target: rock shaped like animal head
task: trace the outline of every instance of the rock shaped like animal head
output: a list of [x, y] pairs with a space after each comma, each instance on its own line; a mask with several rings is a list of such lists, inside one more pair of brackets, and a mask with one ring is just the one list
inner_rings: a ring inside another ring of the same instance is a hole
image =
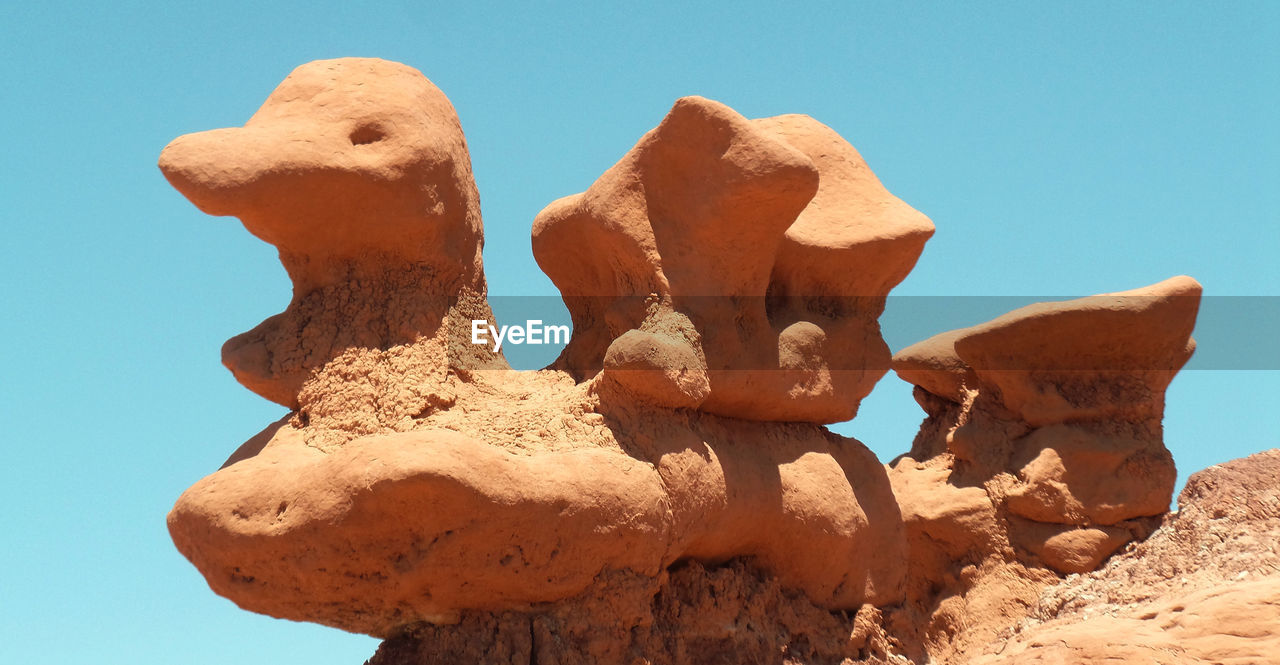
[[[292, 409], [306, 408], [308, 400], [299, 396], [308, 381], [321, 381], [328, 362], [349, 352], [362, 353], [388, 376], [368, 381], [369, 393], [352, 403], [368, 406], [412, 381], [403, 377], [442, 371], [447, 364], [485, 364], [493, 358], [474, 358], [476, 347], [465, 347], [446, 359], [447, 331], [476, 319], [490, 319], [482, 263], [482, 222], [467, 147], [456, 112], [446, 96], [415, 68], [379, 59], [348, 58], [308, 63], [297, 68], [281, 83], [243, 127], [213, 130], [178, 137], [163, 150], [158, 165], [171, 183], [206, 214], [238, 216], [250, 232], [275, 246], [295, 288], [287, 310], [226, 342], [222, 360], [241, 383], [258, 394]], [[420, 372], [387, 369], [379, 353], [396, 346], [416, 349], [396, 352], [399, 359], [411, 356]]]
[[243, 127], [212, 130], [178, 137], [164, 149], [158, 164], [170, 183], [207, 214], [238, 216], [250, 232], [277, 247], [296, 287], [323, 284], [335, 264], [387, 263], [387, 258], [431, 266], [447, 284], [455, 277], [478, 279], [482, 235], [479, 203], [466, 144], [456, 112], [444, 94], [415, 68], [379, 59], [347, 58], [313, 62], [298, 67], [282, 82]]

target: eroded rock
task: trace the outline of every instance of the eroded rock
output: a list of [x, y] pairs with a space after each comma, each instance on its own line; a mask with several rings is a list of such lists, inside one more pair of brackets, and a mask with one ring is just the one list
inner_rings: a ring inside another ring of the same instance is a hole
[[[556, 364], [537, 372], [512, 372], [500, 354], [469, 342], [472, 320], [494, 322], [486, 297], [479, 204], [460, 123], [444, 95], [413, 68], [372, 58], [304, 64], [288, 77], [244, 127], [183, 136], [166, 148], [159, 163], [168, 180], [206, 213], [238, 216], [250, 232], [277, 247], [295, 290], [287, 309], [224, 347], [224, 362], [247, 388], [292, 409], [183, 494], [168, 517], [174, 542], [219, 593], [250, 610], [389, 638], [372, 662], [381, 665], [442, 662], [682, 663], [731, 662], [875, 663], [1097, 660], [1158, 644], [1172, 655], [1256, 660], [1273, 651], [1274, 557], [1254, 556], [1279, 511], [1270, 466], [1228, 465], [1193, 477], [1174, 516], [1144, 542], [1166, 511], [1176, 474], [1160, 430], [1165, 388], [1191, 354], [1200, 285], [1184, 276], [1137, 290], [1022, 308], [985, 324], [939, 335], [899, 352], [891, 361], [928, 415], [909, 453], [886, 468], [863, 445], [820, 426], [852, 417], [890, 361], [877, 321], [890, 290], [908, 274], [933, 230], [932, 222], [886, 191], [853, 147], [820, 122], [798, 115], [751, 120], [710, 99], [686, 98], [585, 192], [553, 202], [534, 220], [534, 255], [564, 296], [576, 329]], [[1085, 616], [1102, 596], [1129, 609]], [[1228, 620], [1241, 628], [1224, 637], [1214, 626]]]
[[[698, 96], [679, 99], [665, 119], [584, 193], [558, 200], [542, 211], [534, 222], [534, 256], [560, 290], [573, 318], [575, 334], [555, 365], [584, 380], [602, 372], [602, 381], [624, 389], [611, 402], [637, 400], [753, 420], [827, 423], [848, 420], [888, 367], [889, 354], [877, 322], [889, 290], [907, 275], [934, 229], [930, 220], [887, 192], [853, 147], [827, 126], [799, 114], [750, 121], [722, 104]], [[644, 355], [629, 350], [641, 339], [647, 340]], [[632, 361], [624, 368], [610, 359], [625, 355]], [[622, 368], [634, 375], [612, 377]]]
[[308, 63], [289, 75], [244, 126], [179, 136], [163, 150], [158, 164], [170, 183], [207, 214], [238, 216], [250, 232], [276, 247], [295, 289], [287, 309], [225, 343], [222, 360], [239, 382], [259, 395], [292, 409], [317, 430], [329, 429], [325, 443], [379, 431], [454, 399], [448, 368], [506, 368], [506, 361], [483, 346], [462, 343], [473, 318], [491, 321], [481, 258], [482, 222], [466, 144], [454, 109], [443, 93], [413, 68], [381, 60], [352, 58]]
[[1174, 665], [1209, 663], [1272, 663], [1280, 652], [1280, 553], [1274, 545], [1280, 537], [1280, 450], [1270, 450], [1194, 473], [1178, 498], [1179, 512], [1168, 515], [1153, 536], [1099, 569], [1045, 590], [1033, 606], [1029, 616], [983, 650], [971, 663], [1075, 663], [1146, 662]]
[[[485, 296], [478, 200], [458, 119], [444, 95], [412, 68], [379, 60], [344, 59], [305, 64], [288, 77], [244, 127], [183, 136], [164, 150], [159, 165], [171, 182], [207, 213], [239, 216], [251, 232], [276, 246], [296, 290], [287, 310], [229, 343], [223, 359], [245, 386], [295, 410], [236, 451], [225, 467], [186, 490], [168, 517], [173, 540], [219, 593], [253, 611], [385, 637], [420, 622], [448, 623], [466, 612], [529, 612], [542, 605], [614, 593], [601, 580], [628, 578], [642, 607], [658, 592], [665, 569], [685, 560], [717, 563], [742, 558], [824, 611], [895, 602], [903, 594], [906, 542], [885, 470], [865, 446], [812, 424], [770, 421], [787, 412], [785, 394], [771, 393], [782, 411], [755, 413], [757, 423], [713, 415], [716, 386], [778, 386], [779, 365], [850, 408], [849, 400], [814, 378], [829, 369], [823, 338], [837, 329], [796, 320], [775, 331], [764, 306], [778, 245], [818, 191], [844, 191], [842, 201], [867, 192], [893, 203], [858, 159], [820, 178], [814, 159], [777, 136], [783, 130], [842, 150], [818, 161], [857, 159], [853, 149], [810, 119], [791, 118], [760, 126], [707, 99], [683, 99], [637, 153], [648, 189], [600, 186], [613, 197], [650, 196], [647, 206], [610, 205], [622, 222], [591, 222], [547, 246], [558, 224], [539, 222], [540, 261], [563, 284], [562, 269], [597, 270], [597, 257], [625, 267], [613, 281], [579, 276], [576, 284], [600, 287], [606, 299], [662, 294], [638, 305], [660, 312], [642, 326], [622, 304], [606, 314], [627, 324], [603, 336], [591, 310], [577, 308], [569, 355], [593, 349], [591, 377], [556, 368], [535, 372], [512, 372], [500, 355], [469, 341], [471, 320], [493, 321]], [[699, 341], [743, 313], [741, 348], [774, 357], [773, 365], [737, 366]], [[904, 249], [869, 282], [883, 292], [905, 274], [932, 226], [898, 201], [915, 225]], [[839, 251], [857, 251], [858, 233], [898, 237], [878, 221], [869, 232], [845, 220]], [[853, 371], [864, 395], [884, 368]], [[854, 317], [881, 348], [873, 311]], [[547, 263], [549, 245], [566, 254]], [[726, 384], [716, 372], [740, 372]]]
[[928, 415], [909, 453], [893, 463], [890, 476], [904, 516], [916, 572], [909, 581], [907, 613], [934, 658], [960, 658], [994, 637], [1003, 616], [1014, 616], [1045, 587], [1057, 581], [1046, 569], [1062, 574], [1089, 572], [1131, 540], [1144, 538], [1168, 509], [1177, 475], [1173, 461], [1162, 440], [1164, 390], [1194, 349], [1192, 334], [1201, 290], [1192, 278], [1178, 277], [1141, 289], [1062, 302], [1042, 303], [1025, 307], [978, 326], [944, 333], [899, 351], [892, 360], [897, 374], [915, 385], [915, 396]]

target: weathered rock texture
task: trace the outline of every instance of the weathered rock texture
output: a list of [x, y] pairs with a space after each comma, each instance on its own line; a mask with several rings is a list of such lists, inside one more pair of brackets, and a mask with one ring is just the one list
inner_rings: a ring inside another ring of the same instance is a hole
[[[295, 410], [242, 447], [223, 468], [185, 491], [168, 518], [174, 541], [219, 593], [254, 611], [383, 636], [420, 621], [448, 622], [468, 611], [517, 611], [604, 591], [604, 580], [627, 576], [639, 590], [613, 600], [628, 617], [646, 617], [664, 570], [680, 561], [722, 562], [744, 556], [782, 585], [827, 610], [897, 602], [904, 592], [906, 542], [885, 469], [862, 444], [803, 422], [747, 422], [644, 397], [671, 394], [648, 369], [706, 355], [697, 340], [723, 322], [752, 353], [787, 350], [800, 366], [737, 364], [715, 352], [713, 369], [740, 372], [720, 394], [745, 399], [750, 386], [783, 386], [771, 376], [797, 377], [816, 400], [848, 412], [884, 370], [876, 307], [817, 320], [830, 329], [857, 329], [843, 349], [869, 349], [852, 360], [855, 388], [837, 390], [828, 379], [824, 332], [811, 322], [768, 320], [764, 301], [771, 282], [798, 284], [774, 255], [828, 253], [824, 270], [879, 243], [892, 246], [865, 276], [830, 291], [865, 288], [876, 303], [908, 271], [932, 226], [884, 191], [850, 146], [817, 122], [799, 116], [752, 123], [713, 101], [684, 99], [645, 144], [648, 208], [609, 207], [617, 214], [664, 209], [665, 231], [650, 239], [668, 252], [632, 256], [627, 279], [650, 279], [639, 294], [656, 293], [657, 320], [596, 351], [621, 371], [636, 364], [640, 378], [614, 390], [599, 372], [511, 372], [500, 356], [468, 343], [471, 320], [492, 318], [485, 300], [478, 201], [458, 120], [447, 100], [419, 72], [380, 60], [348, 59], [305, 64], [288, 77], [244, 127], [180, 137], [164, 150], [159, 164], [168, 178], [206, 212], [239, 216], [251, 232], [276, 245], [296, 289], [288, 310], [229, 343], [223, 357], [242, 384]], [[575, 235], [576, 250], [551, 265], [587, 265], [593, 256], [621, 262], [631, 236], [595, 219]], [[722, 385], [704, 366], [675, 378], [675, 385]], [[672, 309], [673, 295], [690, 296], [711, 309]], [[552, 246], [553, 223], [539, 221], [538, 247]], [[877, 211], [865, 220], [840, 215], [861, 205]], [[695, 246], [713, 261], [705, 266], [683, 248]], [[758, 226], [770, 241], [739, 238]], [[798, 224], [804, 231], [784, 244], [784, 232]], [[597, 334], [582, 320], [578, 340]], [[786, 406], [785, 394], [772, 392], [768, 402]], [[806, 212], [810, 199], [828, 202]]]
[[[713, 100], [685, 98], [587, 191], [552, 203], [534, 220], [534, 255], [562, 292], [576, 325], [572, 339], [552, 368], [514, 372], [500, 354], [469, 342], [472, 320], [493, 322], [485, 287], [479, 202], [459, 121], [447, 98], [415, 69], [381, 60], [345, 59], [304, 64], [288, 77], [244, 127], [181, 136], [163, 151], [159, 165], [172, 184], [207, 213], [238, 216], [249, 231], [277, 247], [295, 290], [287, 309], [226, 344], [223, 361], [245, 387], [292, 409], [181, 496], [168, 518], [172, 538], [216, 592], [253, 611], [389, 638], [372, 663], [723, 663], [956, 662], [1005, 656], [1101, 658], [1106, 648], [1146, 638], [1200, 641], [1179, 653], [1249, 660], [1271, 644], [1259, 636], [1278, 593], [1274, 575], [1190, 592], [1154, 584], [1151, 610], [1098, 627], [1104, 643], [1073, 632], [1080, 608], [1059, 576], [1089, 571], [1156, 528], [1169, 503], [1176, 473], [1160, 431], [1165, 387], [1190, 355], [1200, 286], [1184, 276], [1139, 290], [1024, 308], [979, 326], [940, 335], [899, 352], [891, 363], [929, 415], [909, 453], [886, 468], [860, 443], [820, 426], [849, 418], [891, 362], [877, 322], [889, 291], [908, 274], [934, 228], [929, 220], [887, 192], [848, 142], [806, 115], [749, 120]], [[1193, 508], [1239, 522], [1274, 527], [1274, 458], [1199, 475], [1183, 496], [1184, 512], [1092, 580], [1101, 586], [1124, 569], [1176, 577], [1176, 561], [1141, 569], [1161, 542], [1180, 543], [1199, 557], [1236, 551], [1202, 536]], [[1212, 620], [1229, 620], [1247, 607], [1246, 635], [1214, 642]], [[1214, 489], [1229, 482], [1257, 489], [1243, 504]]]
[[695, 563], [673, 569], [649, 604], [642, 620], [619, 616], [613, 594], [599, 594], [532, 613], [470, 613], [450, 627], [425, 624], [410, 627], [383, 644], [369, 665], [418, 665], [426, 663], [550, 663], [593, 665], [598, 663], [721, 664], [790, 662], [818, 664], [905, 662], [889, 653], [892, 646], [884, 631], [881, 611], [868, 604], [855, 611], [832, 613], [818, 608], [802, 595], [781, 587], [776, 580], [738, 562], [711, 570]]
[[827, 423], [848, 420], [888, 367], [889, 353], [877, 323], [889, 291], [907, 275], [934, 229], [930, 220], [886, 191], [855, 149], [831, 129], [802, 114], [749, 120], [723, 105], [697, 96], [678, 100], [664, 120], [584, 193], [560, 199], [541, 212], [533, 225], [534, 256], [562, 293], [573, 317], [574, 336], [555, 366], [581, 378], [600, 375], [605, 402], [643, 402], [753, 420]]
[[1163, 444], [1162, 424], [1165, 388], [1194, 350], [1192, 335], [1201, 288], [1192, 278], [1177, 277], [1145, 288], [1069, 301], [1033, 304], [972, 328], [944, 333], [896, 353], [894, 371], [916, 385], [915, 396], [928, 415], [909, 453], [894, 462], [889, 474], [906, 524], [913, 568], [906, 607], [926, 649], [936, 656], [966, 652], [989, 641], [1001, 626], [991, 615], [1016, 616], [1059, 573], [1089, 572], [1128, 541], [1145, 537], [1169, 507], [1176, 478], [1174, 462]]
[[[414, 625], [383, 645], [369, 665], [409, 665], [459, 663], [756, 663], [1026, 663], [1085, 665], [1113, 663], [1176, 665], [1223, 663], [1250, 665], [1280, 662], [1280, 482], [1280, 450], [1273, 450], [1195, 473], [1179, 498], [1179, 513], [1167, 516], [1147, 541], [1132, 545], [1094, 573], [1042, 580], [1007, 565], [999, 577], [985, 576], [994, 593], [1021, 594], [1026, 606], [972, 605], [974, 589], [954, 604], [970, 601], [969, 613], [953, 614], [953, 642], [968, 645], [959, 650], [948, 644], [925, 651], [907, 606], [834, 613], [822, 611], [741, 563], [710, 570], [694, 565], [674, 569], [653, 602], [652, 623], [627, 630], [599, 600], [589, 611], [567, 604], [538, 613], [468, 615], [455, 626]], [[966, 639], [971, 632], [987, 636], [981, 640]], [[902, 654], [916, 652], [914, 661]]]
[[482, 233], [478, 194], [471, 173], [470, 158], [456, 113], [444, 94], [413, 68], [380, 60], [348, 59], [313, 63], [294, 70], [244, 126], [181, 136], [163, 150], [159, 164], [168, 181], [207, 214], [238, 216], [250, 232], [278, 248], [280, 259], [295, 287], [288, 309], [224, 344], [223, 361], [241, 383], [258, 394], [296, 411], [295, 420], [313, 425], [308, 438], [329, 443], [404, 425], [423, 411], [451, 404], [455, 397], [448, 368], [506, 367], [506, 362], [483, 346], [464, 344], [463, 330], [473, 318], [491, 320], [481, 259]]
[[1280, 450], [1274, 449], [1194, 473], [1178, 498], [1179, 511], [1166, 517], [1158, 531], [1096, 572], [1071, 578], [1043, 593], [1027, 618], [1004, 631], [973, 663], [1152, 663], [1162, 665], [1202, 663], [1280, 663]]

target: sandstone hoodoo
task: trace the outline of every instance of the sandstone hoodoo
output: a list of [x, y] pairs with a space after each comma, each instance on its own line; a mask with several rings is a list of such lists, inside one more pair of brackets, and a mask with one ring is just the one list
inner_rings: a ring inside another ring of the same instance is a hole
[[907, 603], [934, 654], [980, 647], [1004, 627], [997, 622], [960, 636], [953, 623], [994, 611], [1012, 614], [1034, 601], [1043, 586], [1057, 580], [1042, 573], [1044, 568], [1061, 573], [1087, 573], [1130, 540], [1146, 537], [1169, 507], [1176, 478], [1174, 463], [1162, 440], [1164, 390], [1195, 349], [1191, 335], [1199, 305], [1201, 286], [1189, 277], [1176, 277], [1145, 288], [1069, 301], [1034, 304], [975, 327], [943, 333], [899, 351], [892, 360], [895, 373], [915, 386], [914, 395], [928, 416], [908, 453], [891, 464], [890, 477], [905, 521], [915, 569]]
[[[653, 177], [667, 180], [669, 210], [702, 206], [686, 224], [700, 236], [660, 238], [663, 244], [695, 242], [721, 264], [701, 266], [679, 248], [665, 264], [657, 253], [638, 255], [627, 279], [649, 276], [659, 323], [623, 334], [607, 356], [620, 372], [639, 363], [642, 378], [610, 391], [601, 365], [592, 373], [511, 371], [492, 346], [469, 344], [474, 320], [493, 320], [485, 300], [478, 203], [457, 118], [442, 94], [414, 69], [380, 60], [350, 59], [305, 64], [288, 77], [244, 127], [179, 137], [161, 155], [161, 168], [175, 185], [208, 213], [239, 215], [251, 232], [276, 245], [294, 283], [294, 298], [286, 311], [229, 343], [225, 357], [237, 380], [296, 411], [238, 451], [234, 461], [186, 491], [168, 518], [174, 541], [219, 593], [254, 611], [386, 637], [418, 622], [450, 621], [467, 611], [529, 611], [549, 603], [610, 594], [618, 622], [646, 623], [667, 568], [682, 561], [722, 562], [744, 557], [823, 609], [848, 609], [900, 601], [904, 587], [906, 542], [885, 469], [862, 444], [803, 422], [749, 422], [653, 401], [673, 362], [706, 357], [696, 341], [739, 317], [758, 316], [744, 339], [756, 349], [772, 327], [764, 307], [777, 245], [818, 190], [819, 169], [805, 153], [779, 138], [778, 122], [836, 146], [830, 159], [862, 179], [824, 195], [837, 210], [864, 189], [893, 204], [849, 146], [812, 120], [794, 118], [758, 126], [712, 101], [683, 99], [659, 129]], [[931, 226], [899, 202], [916, 244], [874, 280], [882, 292], [906, 274]], [[778, 372], [818, 385], [825, 365], [767, 370], [714, 355], [717, 370], [734, 370], [770, 386]], [[570, 263], [629, 248], [606, 225], [580, 233]], [[712, 310], [686, 316], [673, 309], [663, 270], [686, 281], [676, 295], [711, 294]], [[734, 213], [755, 213], [776, 248], [763, 250], [733, 237]], [[860, 370], [856, 394], [817, 389], [849, 410], [887, 366], [878, 358]], [[874, 354], [888, 355], [871, 312], [848, 317]], [[895, 229], [825, 228], [819, 219], [810, 225], [844, 242], [846, 255], [859, 236], [895, 235]], [[706, 365], [674, 376], [674, 384], [708, 386]], [[707, 169], [701, 188], [680, 184], [681, 168]], [[716, 273], [743, 260], [751, 273], [727, 278]], [[743, 295], [748, 310], [715, 313]], [[774, 355], [789, 335], [772, 332]], [[556, 225], [538, 222], [538, 239]], [[821, 349], [818, 338], [793, 346]], [[769, 398], [786, 408], [785, 392]]]
[[[533, 221], [533, 255], [561, 292], [574, 322], [569, 339], [533, 320], [499, 326], [486, 299], [479, 200], [459, 119], [443, 93], [411, 67], [381, 60], [351, 58], [309, 63], [292, 72], [244, 126], [181, 136], [163, 150], [159, 165], [169, 181], [205, 213], [237, 216], [251, 233], [275, 246], [295, 289], [284, 311], [225, 344], [223, 361], [242, 385], [292, 411], [236, 450], [225, 465], [184, 492], [168, 517], [173, 541], [216, 591], [251, 611], [388, 638], [371, 663], [717, 663], [963, 662], [992, 656], [997, 643], [1030, 653], [1038, 646], [1009, 639], [1011, 629], [1070, 630], [1068, 614], [1044, 608], [1065, 575], [1121, 565], [1183, 523], [1165, 518], [1176, 475], [1161, 432], [1165, 389], [1190, 355], [1201, 286], [1184, 276], [1132, 291], [1022, 308], [980, 326], [941, 334], [891, 355], [878, 326], [888, 293], [910, 272], [935, 228], [930, 220], [888, 192], [855, 149], [830, 128], [802, 114], [751, 120], [710, 99], [685, 97], [585, 192], [551, 202]], [[891, 365], [928, 415], [908, 453], [885, 466], [864, 445], [822, 426], [850, 418]], [[502, 343], [552, 333], [566, 346], [554, 364], [541, 371], [514, 371], [502, 357]], [[1259, 603], [1274, 591], [1272, 581], [1245, 590]]]
[[800, 114], [748, 120], [722, 104], [700, 97], [680, 98], [663, 120], [584, 193], [554, 201], [534, 221], [534, 257], [561, 291], [573, 317], [575, 335], [555, 366], [582, 378], [604, 370], [601, 380], [620, 394], [605, 393], [606, 401], [640, 399], [660, 406], [685, 407], [742, 419], [826, 423], [848, 420], [887, 369], [890, 354], [877, 326], [888, 292], [910, 272], [934, 228], [929, 219], [886, 191], [855, 149], [827, 126]]
[[491, 320], [481, 259], [482, 233], [479, 200], [462, 131], [454, 109], [443, 93], [412, 67], [377, 60], [346, 59], [299, 67], [279, 86], [244, 126], [181, 136], [163, 150], [158, 164], [170, 183], [207, 214], [237, 216], [251, 233], [275, 246], [295, 288], [287, 310], [225, 343], [222, 360], [243, 386], [312, 420], [341, 420], [344, 428], [372, 434], [418, 412], [424, 404], [450, 401], [445, 367], [504, 367], [506, 362], [483, 347], [461, 343], [472, 319]]
[[912, 467], [940, 464], [948, 468], [950, 485], [966, 488], [981, 487], [1022, 532], [1014, 540], [1041, 555], [1050, 566], [1067, 573], [1090, 570], [1107, 554], [1129, 539], [1122, 525], [1126, 520], [1161, 516], [1170, 504], [1176, 475], [1172, 458], [1163, 445], [1161, 424], [1165, 389], [1195, 348], [1191, 335], [1199, 303], [1200, 284], [1180, 276], [1146, 288], [1070, 301], [1032, 305], [973, 328], [945, 333], [900, 351], [893, 359], [897, 374], [916, 385], [916, 397], [931, 417], [906, 459], [895, 464], [895, 471], [906, 475]]

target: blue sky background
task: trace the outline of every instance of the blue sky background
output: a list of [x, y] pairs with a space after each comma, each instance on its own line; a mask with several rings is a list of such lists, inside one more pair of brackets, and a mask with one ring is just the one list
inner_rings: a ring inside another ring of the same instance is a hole
[[[1251, 343], [1240, 366], [1271, 367], [1271, 371], [1188, 370], [1168, 393], [1167, 442], [1185, 472], [1278, 445], [1280, 386], [1274, 348], [1277, 326], [1280, 177], [1280, 3], [1073, 3], [769, 6], [636, 3], [615, 8], [556, 3], [474, 6], [401, 3], [370, 10], [355, 3], [10, 3], [0, 4], [0, 100], [0, 202], [5, 240], [0, 245], [0, 412], [5, 472], [0, 495], [0, 662], [355, 664], [373, 654], [375, 640], [246, 613], [213, 594], [168, 541], [164, 515], [182, 490], [217, 467], [238, 444], [282, 413], [236, 384], [219, 363], [220, 343], [285, 307], [290, 286], [272, 251], [230, 219], [206, 218], [167, 185], [154, 165], [162, 146], [181, 133], [242, 124], [290, 69], [309, 60], [351, 55], [396, 59], [421, 69], [453, 99], [469, 141], [487, 230], [486, 265], [493, 294], [555, 295], [529, 254], [529, 224], [545, 203], [585, 188], [686, 94], [722, 100], [751, 118], [798, 111], [812, 115], [849, 138], [891, 190], [934, 220], [939, 230], [898, 295], [1069, 296], [1132, 288], [1185, 272], [1201, 280], [1208, 296], [1249, 296], [1197, 332], [1208, 358]], [[860, 437], [886, 460], [907, 448], [921, 417], [906, 384], [889, 375], [865, 403], [857, 421], [836, 428]], [[1001, 311], [939, 310], [936, 321], [896, 320], [892, 304], [884, 326], [894, 349], [934, 332], [979, 322]]]

